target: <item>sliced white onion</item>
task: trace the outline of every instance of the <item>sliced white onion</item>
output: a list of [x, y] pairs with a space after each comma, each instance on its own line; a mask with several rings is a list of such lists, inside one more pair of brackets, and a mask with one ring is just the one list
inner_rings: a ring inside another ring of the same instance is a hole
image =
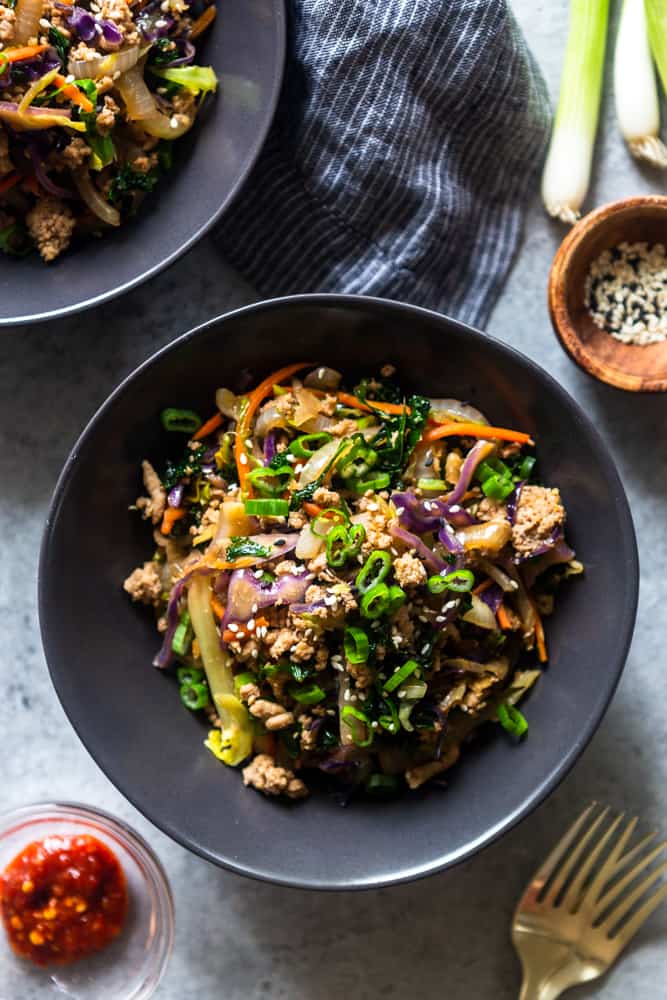
[[462, 543], [466, 551], [479, 550], [485, 550], [491, 552], [499, 552], [511, 538], [512, 530], [508, 520], [494, 520], [480, 524], [471, 525], [458, 531], [457, 536]]
[[183, 121], [179, 123], [173, 116], [169, 116], [158, 111], [155, 115], [142, 119], [140, 123], [141, 128], [150, 135], [159, 138], [169, 140], [178, 138], [184, 134], [191, 128], [194, 123], [194, 118], [190, 119], [190, 116], [183, 116]]
[[479, 568], [495, 581], [500, 586], [503, 591], [508, 592], [515, 591], [519, 585], [501, 569], [489, 560], [483, 558], [479, 558], [478, 563]]
[[464, 621], [475, 625], [481, 628], [495, 631], [499, 628], [494, 614], [488, 605], [483, 602], [478, 596], [473, 594], [471, 595], [472, 603], [471, 609], [462, 616]]
[[444, 423], [450, 420], [469, 421], [475, 423], [488, 424], [489, 422], [483, 413], [471, 405], [456, 399], [445, 398], [447, 399], [431, 399], [432, 414], [435, 420], [440, 423]]
[[225, 388], [221, 388], [216, 391], [216, 405], [222, 414], [231, 419], [238, 421], [243, 397], [239, 397], [229, 390]]
[[117, 81], [116, 86], [125, 104], [127, 116], [130, 120], [136, 121], [149, 118], [157, 112], [157, 105], [154, 96], [149, 89], [144, 79], [143, 72], [143, 66], [135, 65], [121, 76]]
[[314, 453], [304, 466], [300, 474], [298, 485], [300, 488], [318, 479], [333, 459], [340, 445], [340, 440], [332, 439]]
[[43, 0], [18, 0], [15, 11], [14, 42], [20, 45], [28, 43], [30, 39], [39, 35], [39, 22], [43, 14]]
[[325, 539], [314, 534], [311, 529], [308, 522], [301, 530], [295, 549], [295, 554], [298, 559], [305, 560], [309, 560], [315, 558], [322, 549], [325, 543]]
[[78, 190], [83, 200], [93, 213], [104, 222], [112, 226], [119, 226], [121, 221], [119, 212], [108, 202], [94, 185], [87, 168], [74, 172], [74, 179]]
[[256, 420], [254, 430], [255, 436], [263, 439], [272, 428], [279, 428], [283, 429], [287, 428], [287, 423], [285, 415], [280, 412], [275, 401], [265, 405], [261, 410]]
[[77, 79], [93, 78], [98, 79], [103, 76], [112, 76], [116, 72], [122, 74], [133, 68], [137, 63], [141, 54], [140, 46], [132, 46], [119, 52], [103, 56], [99, 55], [90, 60], [77, 60], [70, 57], [68, 64], [68, 72]]

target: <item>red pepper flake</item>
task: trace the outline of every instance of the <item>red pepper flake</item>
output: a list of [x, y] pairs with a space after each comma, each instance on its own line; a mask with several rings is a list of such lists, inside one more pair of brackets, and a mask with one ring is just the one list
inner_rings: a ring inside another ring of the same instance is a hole
[[107, 946], [122, 930], [127, 916], [128, 898], [125, 876], [115, 855], [104, 843], [89, 835], [50, 837], [30, 844], [0, 873], [0, 913], [12, 947], [17, 954], [39, 965], [64, 964], [80, 959]]

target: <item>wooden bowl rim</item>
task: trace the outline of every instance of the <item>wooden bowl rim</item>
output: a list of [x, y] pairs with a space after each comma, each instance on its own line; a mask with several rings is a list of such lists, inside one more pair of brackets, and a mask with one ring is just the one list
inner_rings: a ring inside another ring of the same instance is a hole
[[578, 330], [570, 320], [566, 300], [567, 276], [571, 260], [587, 238], [612, 217], [630, 209], [652, 208], [667, 215], [667, 195], [640, 195], [607, 203], [583, 216], [563, 239], [556, 252], [550, 269], [548, 285], [548, 304], [552, 325], [563, 347], [579, 367], [602, 382], [627, 391], [638, 392], [667, 392], [667, 376], [651, 376], [641, 377], [601, 363], [595, 353], [587, 349], [582, 341]]

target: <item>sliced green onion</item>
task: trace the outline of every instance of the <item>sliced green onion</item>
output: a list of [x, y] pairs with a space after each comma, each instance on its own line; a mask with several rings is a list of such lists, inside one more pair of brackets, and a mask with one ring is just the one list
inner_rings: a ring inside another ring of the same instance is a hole
[[516, 474], [519, 480], [528, 480], [536, 463], [536, 458], [533, 456], [525, 456], [518, 467]]
[[367, 445], [363, 437], [348, 451], [344, 455], [337, 470], [339, 476], [345, 480], [356, 481], [361, 477], [366, 476], [377, 463], [379, 457], [376, 451]]
[[396, 670], [384, 683], [383, 688], [383, 692], [392, 692], [397, 688], [411, 675], [419, 668], [418, 662], [414, 660], [408, 660], [405, 664]]
[[407, 594], [402, 588], [396, 585], [389, 586], [387, 614], [394, 614], [407, 601]]
[[[617, 116], [621, 132], [632, 155], [657, 167], [667, 167], [667, 150], [659, 137], [660, 127], [660, 111], [647, 22], [647, 8], [651, 10], [651, 24], [661, 32], [667, 27], [666, 7], [664, 1], [651, 3], [644, 0], [624, 0], [617, 36], [614, 59], [614, 93]], [[654, 47], [657, 61], [665, 42], [660, 38]]]
[[509, 733], [520, 738], [528, 731], [528, 723], [522, 713], [512, 705], [508, 703], [500, 703], [497, 708], [498, 719], [503, 728]]
[[346, 511], [335, 508], [326, 508], [316, 515], [310, 524], [310, 529], [312, 533], [318, 537], [323, 538], [327, 536], [334, 526], [349, 523], [349, 516]]
[[356, 493], [361, 495], [369, 491], [377, 492], [389, 486], [391, 481], [391, 476], [387, 473], [380, 473], [374, 478], [363, 480], [351, 480], [348, 484], [350, 488]]
[[326, 432], [320, 432], [300, 436], [289, 445], [289, 451], [298, 458], [304, 459], [308, 459], [327, 442], [332, 440], [332, 435]]
[[418, 488], [425, 491], [436, 492], [446, 492], [448, 488], [446, 481], [439, 479], [419, 478], [417, 484]]
[[153, 66], [150, 67], [151, 72], [159, 77], [184, 88], [194, 95], [216, 91], [218, 81], [214, 70], [209, 66], [191, 65], [193, 66], [159, 69]]
[[[348, 723], [352, 739], [356, 746], [363, 748], [370, 746], [373, 741], [373, 732], [370, 726], [368, 717], [364, 712], [351, 705], [347, 705], [342, 708], [341, 718]], [[366, 736], [360, 739], [355, 733], [356, 727], [349, 724], [349, 719], [353, 719], [363, 724], [366, 730]]]
[[362, 617], [372, 620], [378, 619], [387, 609], [389, 605], [389, 590], [386, 584], [382, 583], [377, 583], [363, 594], [360, 606], [360, 610]]
[[285, 491], [293, 474], [292, 468], [287, 462], [276, 468], [268, 467], [258, 467], [251, 470], [248, 474], [248, 479], [257, 491], [269, 497], [278, 497]]
[[378, 717], [378, 721], [380, 726], [391, 734], [397, 733], [401, 729], [398, 711], [392, 699], [386, 698], [382, 703], [388, 707], [389, 712], [383, 714]]
[[375, 425], [377, 422], [375, 417], [371, 415], [361, 416], [357, 421], [357, 426], [359, 430], [362, 430]]
[[289, 684], [288, 688], [288, 692], [293, 699], [301, 704], [310, 705], [320, 703], [326, 696], [326, 692], [314, 682], [306, 685]]
[[192, 434], [196, 432], [202, 424], [200, 417], [193, 411], [186, 409], [167, 408], [162, 411], [160, 416], [163, 427], [170, 432], [178, 432]]
[[271, 499], [250, 499], [245, 501], [244, 506], [245, 512], [250, 515], [255, 515], [265, 517], [275, 516], [286, 517], [289, 512], [289, 502], [285, 500]]
[[201, 683], [204, 679], [204, 673], [203, 671], [193, 667], [181, 667], [177, 669], [177, 678], [180, 685], [189, 685], [197, 683]]
[[368, 590], [375, 584], [382, 582], [388, 574], [391, 567], [391, 557], [387, 552], [375, 549], [368, 557], [364, 565], [360, 570], [356, 577], [355, 584], [360, 593], [364, 594]]
[[203, 708], [210, 704], [210, 700], [208, 686], [203, 683], [195, 683], [191, 684], [183, 684], [180, 689], [180, 697], [183, 704], [189, 709], [193, 711]]
[[234, 676], [234, 683], [235, 691], [237, 695], [242, 687], [248, 684], [252, 684], [256, 683], [256, 679], [255, 675], [249, 672], [243, 672]]
[[482, 491], [488, 498], [500, 501], [504, 500], [513, 492], [515, 485], [511, 477], [505, 478], [498, 474], [494, 474], [483, 481], [482, 486]]
[[369, 641], [367, 636], [363, 629], [351, 626], [345, 629], [344, 638], [344, 650], [346, 659], [353, 664], [361, 664], [367, 661], [369, 653]]
[[430, 577], [427, 582], [427, 586], [430, 593], [437, 595], [449, 590], [459, 593], [469, 592], [474, 585], [475, 579], [473, 574], [470, 570], [463, 569], [453, 571], [443, 576], [439, 575], [435, 575]]
[[394, 795], [399, 791], [400, 783], [397, 776], [378, 773], [375, 773], [370, 775], [365, 784], [366, 792], [372, 795], [381, 797]]
[[336, 525], [329, 533], [326, 538], [326, 556], [328, 565], [335, 568], [339, 568], [343, 566], [347, 560], [348, 534], [347, 528], [343, 525]]
[[548, 154], [542, 178], [542, 198], [548, 214], [569, 223], [575, 222], [587, 193], [600, 104], [608, 17], [609, 0], [571, 0], [568, 36], [561, 83], [561, 91]]
[[181, 614], [179, 623], [174, 633], [171, 647], [173, 652], [180, 656], [186, 655], [191, 645], [193, 634], [188, 611], [186, 610]]

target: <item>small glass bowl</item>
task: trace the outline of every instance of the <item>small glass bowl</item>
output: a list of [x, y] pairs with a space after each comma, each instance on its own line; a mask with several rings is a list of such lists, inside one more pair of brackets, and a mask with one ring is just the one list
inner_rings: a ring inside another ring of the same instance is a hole
[[126, 925], [118, 938], [102, 951], [69, 965], [40, 967], [16, 955], [11, 949], [5, 930], [0, 921], [0, 995], [15, 1000], [35, 1000], [53, 996], [78, 1000], [145, 1000], [153, 995], [163, 975], [173, 946], [174, 928], [174, 908], [169, 884], [159, 861], [147, 843], [134, 831], [105, 812], [75, 803], [41, 803], [15, 809], [0, 816], [0, 871], [30, 843], [48, 836], [67, 835], [91, 835], [103, 842], [115, 853], [127, 879], [129, 907]]

